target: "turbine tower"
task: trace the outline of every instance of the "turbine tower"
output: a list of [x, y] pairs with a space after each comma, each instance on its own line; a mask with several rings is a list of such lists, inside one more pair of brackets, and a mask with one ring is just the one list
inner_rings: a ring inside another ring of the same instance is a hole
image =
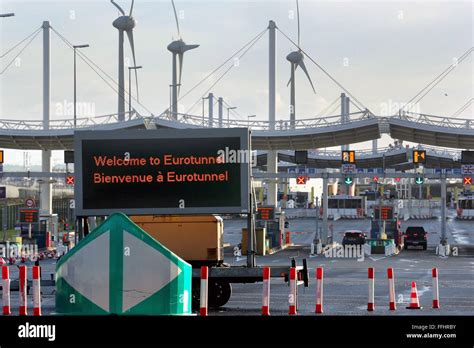
[[[166, 47], [172, 54], [172, 103], [171, 108], [172, 118], [177, 121], [178, 109], [178, 96], [181, 84], [184, 55], [186, 51], [199, 47], [199, 45], [197, 44], [188, 45], [183, 41], [181, 37], [178, 18], [174, 2], [175, 1], [171, 0], [172, 3], [177, 29], [179, 39], [172, 42]], [[179, 59], [179, 78], [178, 75], [178, 64], [177, 59]]]
[[310, 83], [314, 93], [316, 93], [313, 84], [303, 60], [304, 56], [300, 48], [300, 26], [299, 5], [298, 0], [296, 0], [297, 10], [298, 36], [298, 51], [294, 51], [287, 55], [286, 59], [291, 63], [291, 76], [289, 81], [287, 85], [290, 85], [290, 127], [295, 128], [296, 113], [295, 86], [295, 72], [298, 66], [303, 70], [307, 77]]
[[[136, 66], [135, 50], [134, 45], [133, 30], [136, 25], [136, 20], [132, 16], [134, 0], [132, 1], [129, 15], [126, 15], [123, 9], [118, 4], [111, 0], [111, 3], [119, 10], [122, 15], [113, 21], [113, 25], [119, 32], [119, 53], [118, 76], [118, 84], [119, 88], [118, 95], [118, 117], [119, 121], [125, 121], [125, 96], [124, 73], [124, 33], [126, 31], [131, 48], [134, 64]], [[135, 70], [135, 76], [137, 92], [138, 97], [138, 85], [137, 70]]]

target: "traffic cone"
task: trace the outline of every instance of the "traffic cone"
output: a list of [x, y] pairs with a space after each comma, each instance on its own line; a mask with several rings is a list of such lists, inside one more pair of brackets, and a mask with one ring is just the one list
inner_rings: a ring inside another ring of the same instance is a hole
[[407, 307], [405, 308], [410, 309], [422, 309], [421, 305], [420, 307], [417, 291], [416, 282], [413, 281], [412, 284], [411, 292], [410, 296], [411, 300], [410, 305]]

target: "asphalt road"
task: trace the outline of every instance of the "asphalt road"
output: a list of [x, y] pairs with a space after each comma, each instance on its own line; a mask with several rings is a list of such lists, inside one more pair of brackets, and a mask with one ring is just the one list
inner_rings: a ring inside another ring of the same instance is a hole
[[[460, 220], [455, 219], [455, 210], [449, 210], [447, 216], [447, 236], [449, 244], [459, 244], [474, 245], [474, 224], [472, 221]], [[288, 231], [292, 232], [291, 237], [294, 244], [310, 244], [314, 239], [316, 228], [316, 220], [313, 218], [290, 219]], [[402, 221], [402, 230], [405, 231], [408, 226], [423, 226], [428, 233], [428, 245], [434, 247], [439, 244], [441, 225], [441, 220], [438, 213], [437, 218], [426, 220], [414, 220]], [[350, 229], [360, 230], [368, 233], [370, 230], [370, 219], [363, 219], [361, 220], [341, 220], [335, 221], [329, 220], [328, 224], [333, 231], [334, 241], [338, 242], [342, 241], [343, 232]], [[246, 220], [243, 219], [239, 220], [225, 220], [224, 225], [225, 228], [224, 241], [232, 245], [238, 245], [241, 241], [241, 231], [242, 227], [246, 227]], [[319, 220], [319, 227], [322, 227], [322, 220]]]
[[[362, 260], [330, 258], [321, 255], [310, 257], [308, 248], [295, 247], [266, 257], [259, 257], [257, 263], [261, 265], [289, 265], [292, 257], [296, 257], [297, 262], [300, 266], [302, 258], [307, 258], [310, 271], [310, 284], [308, 288], [299, 287], [299, 313], [307, 315], [314, 313], [315, 307], [315, 268], [324, 267], [324, 315], [411, 315], [415, 314], [430, 315], [474, 315], [474, 257], [456, 257], [442, 258], [435, 255], [433, 251], [411, 250], [403, 251], [397, 256], [386, 257], [382, 255], [373, 255]], [[240, 315], [260, 315], [262, 284], [233, 284], [233, 294], [226, 307], [211, 313], [217, 315], [221, 314]], [[271, 313], [275, 315], [287, 315], [289, 288], [281, 279], [272, 279], [271, 288]], [[375, 312], [367, 312], [368, 288], [367, 267], [375, 267]], [[389, 311], [388, 284], [386, 269], [392, 267], [395, 273], [395, 287], [397, 303], [397, 312]], [[439, 272], [439, 286], [441, 309], [431, 309], [432, 299], [432, 285], [431, 270], [435, 266]], [[416, 281], [420, 303], [424, 308], [420, 310], [409, 310], [405, 308], [410, 302], [411, 281]]]
[[[303, 258], [307, 258], [310, 271], [310, 285], [307, 289], [300, 285], [298, 297], [299, 305], [298, 313], [309, 315], [314, 314], [315, 300], [315, 284], [314, 275], [316, 267], [323, 267], [325, 272], [324, 285], [324, 315], [378, 315], [382, 314], [399, 315], [417, 314], [432, 315], [474, 315], [474, 259], [473, 255], [444, 258], [435, 255], [433, 247], [439, 243], [440, 220], [410, 220], [402, 224], [403, 230], [408, 226], [423, 226], [429, 231], [428, 240], [429, 247], [428, 251], [418, 250], [404, 250], [397, 256], [372, 255], [361, 261], [354, 259], [327, 257], [323, 255], [313, 257], [309, 255], [309, 246], [315, 236], [315, 219], [296, 219], [290, 221], [289, 229], [292, 233], [292, 240], [294, 246], [274, 254], [256, 258], [258, 265], [290, 265], [291, 259], [295, 257], [299, 265]], [[210, 315], [260, 315], [262, 291], [262, 283], [255, 284], [233, 284], [233, 294], [227, 305], [220, 309], [210, 311]], [[474, 229], [471, 222], [459, 221], [450, 217], [447, 222], [448, 239], [450, 243], [474, 245]], [[289, 287], [280, 278], [271, 279], [271, 314], [276, 315], [287, 315]], [[348, 229], [358, 229], [367, 232], [370, 225], [370, 220], [340, 220], [335, 222], [329, 221], [333, 226], [334, 240], [340, 242], [344, 231]], [[246, 225], [246, 220], [225, 220], [225, 242], [235, 245], [241, 242], [241, 228]], [[388, 285], [386, 271], [388, 267], [394, 268], [397, 311], [393, 312], [388, 310]], [[375, 267], [375, 312], [367, 312], [368, 283], [367, 274], [367, 267]], [[431, 309], [432, 293], [432, 284], [431, 271], [432, 267], [437, 267], [439, 271], [440, 310]], [[44, 286], [42, 306], [44, 316], [54, 313], [54, 288]], [[422, 310], [409, 310], [405, 308], [410, 300], [411, 281], [416, 281]], [[42, 265], [42, 279], [49, 279], [55, 268], [55, 260], [43, 260]], [[245, 257], [234, 259], [231, 247], [226, 250], [226, 262], [237, 265], [245, 265]], [[12, 292], [11, 301], [13, 314], [18, 315], [18, 292]], [[18, 271], [16, 267], [11, 267], [11, 279], [18, 279]], [[32, 295], [28, 296], [30, 312], [32, 307]]]
[[[291, 240], [295, 247], [264, 257], [257, 257], [257, 265], [289, 265], [293, 257], [301, 262], [301, 258], [307, 258], [311, 278], [309, 288], [299, 287], [299, 314], [314, 314], [315, 300], [315, 288], [314, 271], [316, 267], [323, 267], [325, 272], [324, 289], [324, 315], [374, 315], [382, 314], [399, 315], [417, 314], [432, 315], [474, 315], [474, 255], [442, 258], [434, 254], [434, 250], [440, 239], [440, 217], [428, 220], [410, 220], [402, 222], [402, 231], [409, 226], [423, 226], [428, 233], [428, 251], [414, 249], [404, 250], [397, 256], [372, 255], [361, 261], [354, 259], [328, 258], [322, 255], [310, 257], [309, 246], [315, 237], [316, 221], [310, 218], [290, 220]], [[233, 294], [228, 304], [223, 308], [213, 313], [217, 315], [260, 315], [262, 284], [233, 284]], [[451, 210], [448, 214], [447, 225], [447, 237], [450, 244], [474, 246], [474, 228], [472, 222], [455, 220], [455, 211]], [[289, 288], [281, 279], [272, 279], [271, 294], [271, 314], [287, 315]], [[341, 242], [345, 230], [356, 229], [365, 232], [370, 231], [370, 219], [363, 220], [348, 220], [328, 221], [333, 230], [334, 241]], [[241, 241], [240, 229], [246, 225], [246, 220], [226, 220], [225, 225], [225, 242], [236, 245]], [[375, 292], [376, 312], [367, 312], [368, 286], [367, 267], [376, 267]], [[397, 311], [393, 312], [388, 310], [388, 284], [386, 272], [387, 267], [394, 267]], [[434, 266], [438, 268], [441, 309], [431, 309], [432, 299], [432, 285], [431, 270]], [[410, 301], [411, 281], [416, 281], [419, 297], [423, 310], [409, 310], [405, 308]], [[245, 258], [236, 259], [229, 254], [226, 261], [232, 264], [245, 265]], [[320, 219], [319, 226], [323, 225]]]

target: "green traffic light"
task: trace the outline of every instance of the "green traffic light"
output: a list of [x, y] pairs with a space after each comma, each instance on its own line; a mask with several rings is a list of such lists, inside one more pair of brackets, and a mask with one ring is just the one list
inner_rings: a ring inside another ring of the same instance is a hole
[[419, 185], [423, 184], [424, 182], [424, 178], [422, 177], [418, 177], [415, 179], [415, 183]]
[[345, 184], [347, 185], [351, 185], [353, 183], [353, 179], [350, 177], [346, 177], [345, 180]]

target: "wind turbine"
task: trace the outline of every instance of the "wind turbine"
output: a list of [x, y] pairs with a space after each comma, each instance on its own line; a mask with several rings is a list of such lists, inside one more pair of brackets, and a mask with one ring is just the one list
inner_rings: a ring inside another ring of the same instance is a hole
[[[136, 25], [136, 20], [132, 16], [134, 0], [132, 1], [129, 15], [126, 15], [123, 9], [118, 4], [111, 0], [111, 3], [119, 10], [122, 15], [113, 21], [113, 26], [119, 30], [119, 55], [118, 78], [119, 91], [118, 96], [118, 117], [119, 121], [125, 121], [125, 100], [124, 71], [124, 32], [128, 33], [127, 34], [133, 56], [134, 66], [136, 66], [135, 50], [134, 46], [133, 31]], [[135, 70], [135, 76], [137, 92], [137, 99], [138, 97], [138, 85], [137, 70]]]
[[[178, 18], [175, 5], [173, 0], [171, 0], [172, 4], [176, 22], [178, 34], [179, 39], [172, 42], [166, 47], [172, 54], [172, 101], [171, 110], [173, 119], [177, 120], [178, 108], [178, 97], [179, 91], [181, 84], [184, 54], [187, 51], [199, 47], [199, 45], [197, 44], [188, 45], [183, 41], [181, 37]], [[179, 79], [178, 76], [177, 59], [179, 59]]]
[[289, 81], [287, 85], [291, 84], [290, 89], [290, 127], [293, 128], [295, 127], [296, 114], [295, 85], [295, 72], [298, 66], [303, 70], [307, 77], [310, 83], [314, 93], [316, 93], [315, 89], [306, 67], [304, 61], [304, 56], [300, 48], [300, 26], [299, 5], [298, 0], [296, 0], [297, 10], [298, 36], [298, 51], [294, 51], [287, 55], [286, 59], [291, 63], [291, 76]]

